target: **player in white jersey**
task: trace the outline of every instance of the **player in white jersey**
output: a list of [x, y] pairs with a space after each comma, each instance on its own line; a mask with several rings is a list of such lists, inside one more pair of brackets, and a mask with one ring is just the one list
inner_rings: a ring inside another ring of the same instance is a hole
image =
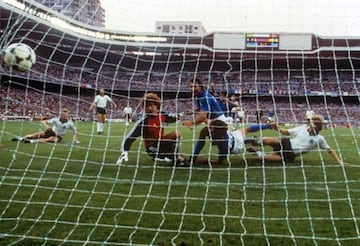
[[269, 154], [265, 154], [264, 152], [258, 150], [248, 149], [251, 153], [252, 152], [257, 155], [259, 159], [271, 162], [278, 162], [283, 161], [287, 162], [292, 161], [296, 158], [295, 157], [308, 152], [317, 148], [325, 149], [338, 164], [342, 165], [347, 164], [342, 161], [338, 156], [334, 150], [328, 145], [324, 137], [318, 133], [322, 130], [324, 123], [324, 118], [320, 115], [313, 115], [310, 119], [310, 123], [306, 125], [302, 125], [300, 126], [288, 129], [280, 128], [277, 124], [272, 127], [284, 135], [293, 136], [292, 138], [282, 138], [272, 137], [259, 139], [257, 142], [257, 145], [267, 145], [273, 147], [273, 152]]
[[125, 119], [125, 125], [128, 126], [132, 121], [132, 114], [133, 112], [131, 106], [130, 107], [129, 102], [126, 107], [125, 107], [123, 112], [123, 116]]
[[[56, 143], [62, 140], [62, 138], [66, 133], [70, 129], [73, 133], [73, 143], [81, 143], [78, 141], [76, 128], [73, 122], [69, 117], [69, 110], [65, 108], [61, 110], [59, 117], [52, 118], [48, 120], [43, 120], [42, 123], [46, 129], [46, 130], [27, 135], [23, 137], [16, 137], [11, 140], [16, 141], [24, 141], [25, 143], [48, 142]], [[53, 123], [53, 127], [49, 126]]]
[[114, 108], [118, 108], [116, 104], [109, 96], [105, 95], [105, 91], [102, 87], [99, 91], [99, 94], [95, 96], [95, 98], [93, 102], [90, 106], [89, 109], [90, 111], [93, 110], [94, 106], [96, 106], [97, 118], [97, 133], [99, 134], [103, 133], [104, 129], [104, 124], [106, 120], [106, 113], [107, 115], [106, 108], [109, 102], [113, 104]]
[[305, 114], [305, 118], [308, 124], [309, 122], [310, 124], [310, 120], [315, 114], [315, 112], [311, 109], [310, 108], [306, 110]]
[[246, 111], [243, 109], [245, 108], [239, 107], [239, 110], [237, 112], [238, 123], [241, 125], [244, 125], [246, 122]]

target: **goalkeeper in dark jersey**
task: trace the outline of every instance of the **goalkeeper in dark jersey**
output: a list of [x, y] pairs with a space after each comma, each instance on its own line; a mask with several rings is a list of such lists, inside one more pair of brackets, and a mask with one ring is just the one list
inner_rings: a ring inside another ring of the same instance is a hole
[[142, 103], [145, 113], [143, 117], [137, 121], [132, 129], [127, 136], [123, 139], [121, 147], [121, 154], [116, 164], [120, 164], [124, 161], [128, 161], [128, 152], [130, 149], [132, 144], [138, 137], [142, 137], [147, 153], [155, 160], [161, 160], [169, 162], [172, 162], [178, 166], [186, 166], [187, 164], [180, 152], [181, 140], [182, 136], [181, 132], [176, 130], [165, 135], [164, 125], [168, 123], [173, 123], [177, 121], [176, 115], [171, 115], [161, 112], [160, 113], [161, 100], [155, 93], [147, 93], [142, 99]]

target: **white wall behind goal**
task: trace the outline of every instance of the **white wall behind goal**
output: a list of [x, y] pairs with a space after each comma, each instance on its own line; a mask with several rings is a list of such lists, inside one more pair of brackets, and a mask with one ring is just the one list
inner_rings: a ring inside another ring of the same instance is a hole
[[214, 49], [232, 49], [230, 50], [239, 49], [245, 49], [245, 34], [243, 33], [214, 33], [214, 45], [213, 43]]
[[294, 34], [288, 33], [286, 34], [280, 34], [279, 47], [280, 50], [311, 50], [312, 48], [312, 35], [310, 34]]

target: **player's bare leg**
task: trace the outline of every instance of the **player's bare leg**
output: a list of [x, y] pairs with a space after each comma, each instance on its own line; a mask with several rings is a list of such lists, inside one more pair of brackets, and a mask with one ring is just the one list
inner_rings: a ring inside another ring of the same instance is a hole
[[48, 143], [46, 142], [51, 143], [57, 143], [59, 140], [60, 139], [56, 136], [50, 136], [52, 137], [44, 138], [46, 137], [39, 138], [35, 138], [33, 139], [29, 138], [25, 138], [24, 141], [26, 143]]
[[39, 139], [45, 137], [45, 136], [44, 132], [40, 131], [42, 132], [37, 132], [33, 134], [29, 134], [23, 137], [19, 136], [17, 136], [13, 138], [12, 137], [12, 141], [24, 141], [26, 139]]
[[36, 132], [38, 133], [30, 134], [23, 137], [26, 139], [37, 139], [44, 138], [45, 136], [44, 132]]
[[98, 134], [102, 134], [104, 131], [104, 124], [106, 119], [106, 115], [102, 114], [98, 114], [97, 121], [98, 121], [97, 124], [97, 132]]

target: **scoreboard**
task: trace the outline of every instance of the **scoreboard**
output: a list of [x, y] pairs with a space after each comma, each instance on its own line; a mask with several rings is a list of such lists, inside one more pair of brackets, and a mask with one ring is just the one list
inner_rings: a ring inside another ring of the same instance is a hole
[[279, 44], [280, 34], [262, 34], [256, 33], [258, 34], [252, 33], [247, 33], [246, 36], [246, 48], [253, 49], [263, 49], [261, 48], [268, 49], [277, 49], [279, 48]]
[[267, 51], [273, 51], [292, 50], [297, 51], [312, 50], [312, 42], [313, 34], [303, 33], [237, 33], [215, 32], [214, 35], [214, 39], [213, 48], [217, 50], [237, 50], [260, 51], [262, 50]]

